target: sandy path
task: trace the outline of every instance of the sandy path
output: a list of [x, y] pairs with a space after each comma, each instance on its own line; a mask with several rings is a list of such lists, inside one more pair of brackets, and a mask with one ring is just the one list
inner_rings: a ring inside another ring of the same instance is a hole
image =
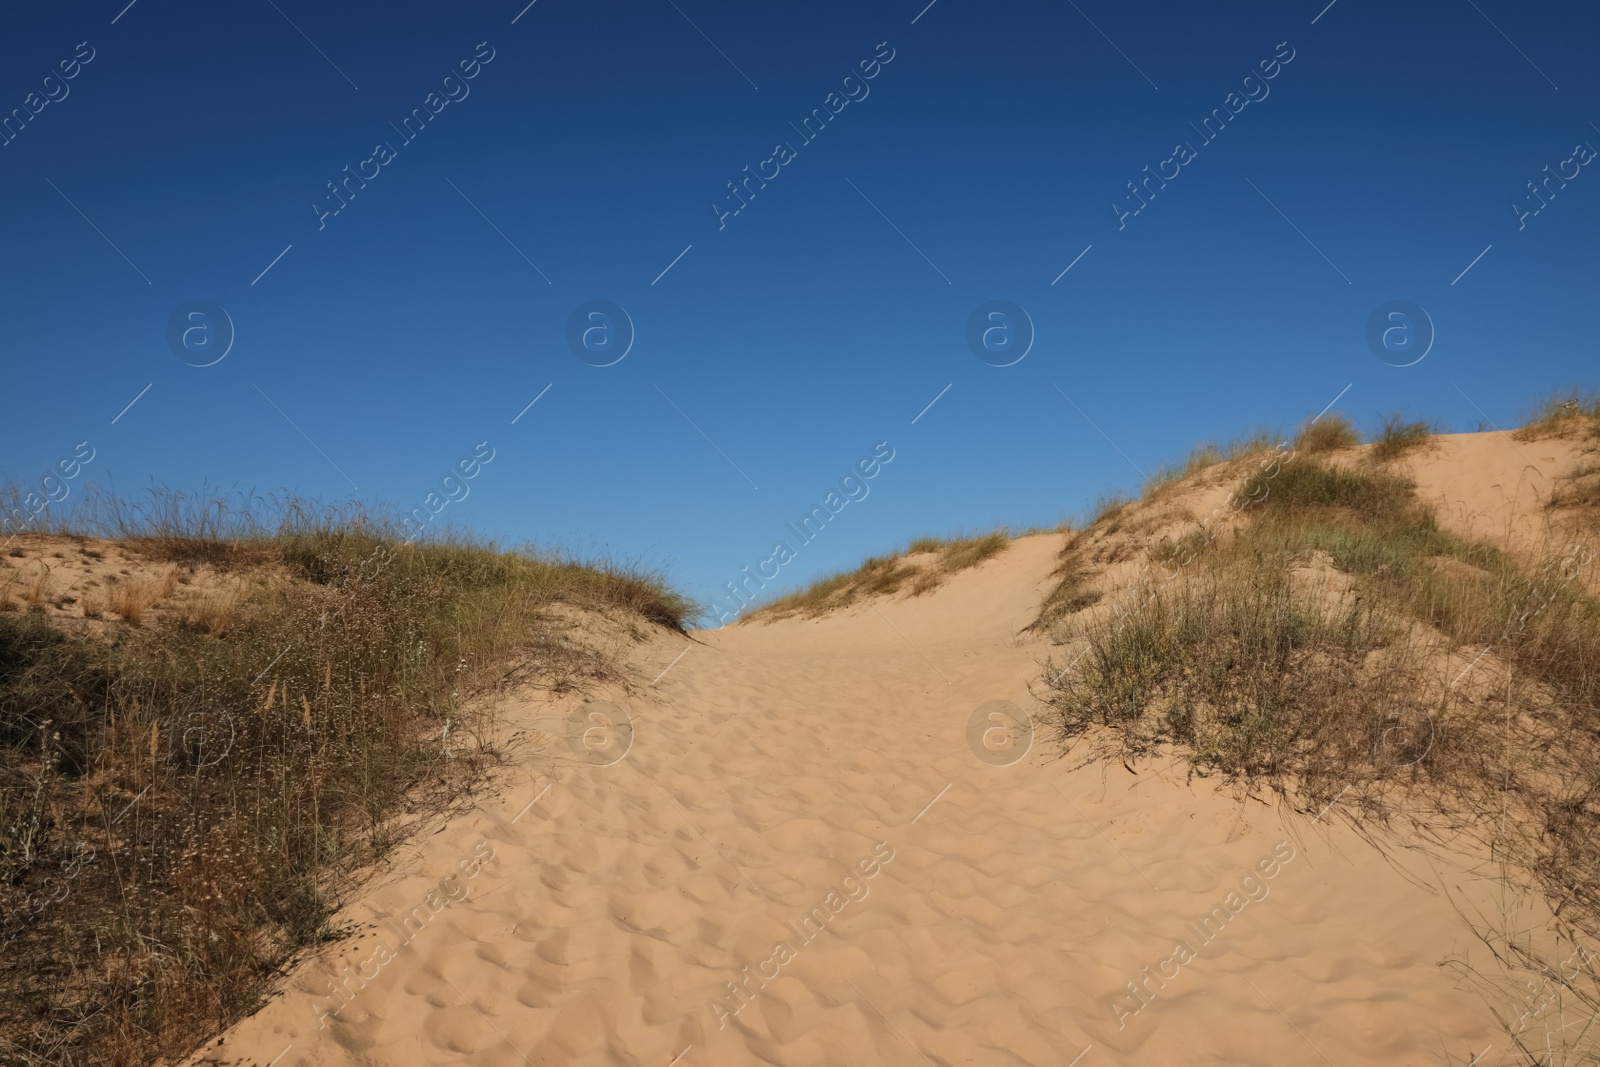
[[[1259, 802], [1240, 802], [1160, 767], [1073, 770], [1042, 737], [1019, 763], [994, 767], [968, 747], [967, 720], [979, 703], [1000, 698], [1034, 709], [1027, 690], [1049, 648], [1014, 636], [1032, 617], [1061, 540], [1053, 534], [1023, 539], [1002, 556], [918, 600], [885, 602], [835, 618], [706, 632], [645, 696], [626, 699], [637, 719], [632, 750], [609, 767], [552, 757], [529, 768], [525, 780], [419, 844], [349, 917], [378, 925], [295, 973], [286, 992], [206, 1052], [221, 1061], [263, 1064], [634, 1064], [657, 1067], [727, 1064], [1231, 1064], [1454, 1064], [1511, 1062], [1483, 1002], [1440, 963], [1455, 953], [1482, 956], [1427, 860], [1412, 853], [1387, 862], [1330, 813], [1318, 823]], [[1486, 903], [1494, 887], [1440, 867], [1451, 894]], [[653, 647], [639, 669], [645, 683], [685, 647], [682, 641]], [[552, 711], [530, 704], [510, 712], [528, 723]], [[1210, 941], [1192, 925], [1220, 906]], [[414, 908], [409, 945], [392, 925]], [[1147, 981], [1146, 1006], [1126, 991], [1133, 980]], [[346, 1006], [327, 991], [345, 972]]]

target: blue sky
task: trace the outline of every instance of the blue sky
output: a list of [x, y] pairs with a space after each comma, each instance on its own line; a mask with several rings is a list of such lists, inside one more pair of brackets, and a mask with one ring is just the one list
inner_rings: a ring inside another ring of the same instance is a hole
[[[919, 534], [1052, 524], [1206, 438], [1297, 423], [1333, 400], [1363, 426], [1398, 408], [1461, 429], [1516, 422], [1540, 393], [1594, 382], [1593, 304], [1600, 183], [1576, 146], [1600, 146], [1594, 50], [1600, 12], [1577, 5], [1454, 0], [1407, 5], [1010, 3], [736, 4], [713, 0], [420, 4], [112, 0], [11, 15], [0, 52], [0, 112], [16, 110], [0, 153], [6, 224], [0, 304], [9, 398], [0, 449], [4, 475], [28, 482], [87, 440], [96, 452], [81, 480], [254, 488], [412, 509], [482, 440], [495, 456], [438, 518], [497, 537], [644, 560], [708, 602], [883, 440], [896, 456], [767, 586], [777, 593]], [[1396, 298], [1424, 307], [1437, 335], [1424, 360], [1396, 368], [1367, 347], [1368, 317]], [[1020, 363], [992, 367], [967, 346], [968, 316], [992, 299], [1025, 308], [1036, 338]], [[568, 348], [568, 317], [592, 299], [624, 308], [636, 334], [624, 360], [595, 367]], [[221, 362], [177, 358], [167, 321], [194, 300], [224, 308], [236, 336]], [[793, 153], [736, 216], [711, 206], [781, 143]], [[1172, 176], [1134, 216], [1112, 207], [1148, 168]], [[333, 215], [327, 182], [376, 173]], [[832, 116], [809, 143], [793, 126], [818, 107]], [[1527, 184], [1555, 173], [1538, 214]], [[1215, 108], [1228, 119], [1208, 143], [1200, 127]], [[400, 125], [419, 107], [428, 120], [408, 141]]]

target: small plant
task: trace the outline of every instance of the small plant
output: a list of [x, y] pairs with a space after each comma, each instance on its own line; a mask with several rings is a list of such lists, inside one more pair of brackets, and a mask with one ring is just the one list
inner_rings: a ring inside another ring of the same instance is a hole
[[1341, 413], [1331, 412], [1304, 425], [1295, 438], [1294, 447], [1299, 452], [1307, 454], [1325, 453], [1354, 447], [1360, 444], [1360, 435], [1352, 423]]
[[1378, 462], [1387, 462], [1427, 442], [1433, 436], [1434, 430], [1424, 421], [1405, 421], [1404, 415], [1392, 413], [1382, 417], [1380, 429], [1374, 441], [1371, 456]]
[[152, 589], [143, 582], [119, 582], [110, 588], [107, 599], [107, 607], [129, 625], [138, 626], [143, 622], [147, 609], [155, 598]]

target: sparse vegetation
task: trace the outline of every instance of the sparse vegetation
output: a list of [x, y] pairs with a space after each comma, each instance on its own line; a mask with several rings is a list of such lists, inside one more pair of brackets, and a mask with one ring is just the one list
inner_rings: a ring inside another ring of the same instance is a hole
[[1122, 494], [1103, 494], [1096, 499], [1085, 527], [1092, 528], [1105, 523], [1113, 523], [1131, 505], [1135, 503], [1135, 498]]
[[[1317, 768], [1306, 760], [1307, 749], [1336, 766], [1368, 745], [1368, 724], [1375, 714], [1402, 715], [1428, 709], [1387, 708], [1391, 693], [1409, 694], [1410, 687], [1394, 685], [1393, 668], [1371, 674], [1360, 669], [1368, 654], [1390, 643], [1392, 630], [1368, 607], [1321, 610], [1294, 594], [1286, 569], [1264, 566], [1258, 557], [1240, 556], [1192, 581], [1151, 588], [1127, 614], [1089, 629], [1089, 650], [1081, 665], [1062, 679], [1058, 703], [1063, 731], [1074, 737], [1094, 723], [1115, 729], [1128, 753], [1143, 752], [1161, 738], [1184, 743], [1196, 765], [1242, 775], [1280, 775], [1290, 771], [1313, 774]], [[1328, 715], [1331, 705], [1351, 710], [1349, 715]]]
[[998, 530], [986, 534], [963, 538], [943, 539], [925, 537], [912, 540], [903, 551], [867, 559], [857, 570], [826, 577], [801, 590], [772, 601], [747, 616], [769, 622], [795, 615], [815, 619], [865, 598], [895, 594], [909, 585], [911, 596], [923, 595], [942, 584], [949, 576], [976, 565], [1004, 551], [1011, 544], [1007, 532]]
[[1348, 418], [1337, 412], [1330, 412], [1305, 424], [1295, 437], [1294, 446], [1297, 452], [1308, 454], [1326, 453], [1354, 447], [1360, 444], [1360, 435]]
[[301, 508], [275, 529], [207, 528], [203, 548], [184, 544], [192, 527], [149, 539], [163, 559], [262, 561], [272, 580], [225, 587], [181, 610], [161, 606], [179, 584], [174, 567], [108, 584], [109, 605], [85, 605], [85, 615], [114, 612], [138, 628], [13, 614], [0, 619], [0, 1061], [137, 1065], [180, 1060], [208, 1036], [258, 1006], [291, 955], [337, 935], [330, 918], [365, 868], [425, 816], [455, 804], [498, 756], [487, 694], [520, 679], [559, 689], [609, 675], [615, 641], [586, 637], [573, 612], [624, 635], [652, 622], [679, 629], [694, 607], [651, 574], [454, 540], [407, 546], [377, 521], [311, 521]]
[[1550, 506], [1569, 508], [1600, 506], [1600, 462], [1591, 461], [1579, 465], [1562, 477], [1550, 500]]
[[[1134, 589], [1108, 613], [1057, 616], [1057, 637], [1083, 653], [1073, 670], [1046, 673], [1064, 739], [1091, 738], [1099, 751], [1130, 757], [1167, 743], [1179, 746], [1197, 769], [1272, 787], [1320, 804], [1349, 789], [1343, 803], [1378, 820], [1423, 810], [1483, 833], [1592, 933], [1600, 929], [1600, 756], [1600, 607], [1577, 578], [1594, 558], [1593, 538], [1553, 542], [1547, 554], [1532, 562], [1443, 531], [1405, 479], [1381, 469], [1344, 467], [1302, 457], [1269, 480], [1259, 472], [1240, 486], [1238, 496], [1260, 502], [1234, 534], [1196, 544], [1192, 565]], [[1511, 810], [1516, 816], [1491, 825], [1473, 812]]]
[[1063, 562], [1054, 574], [1058, 581], [1041, 606], [1039, 619], [1029, 629], [1047, 629], [1064, 617], [1093, 606], [1103, 600], [1103, 593], [1092, 585], [1090, 569], [1083, 564], [1075, 536], [1068, 543], [1062, 555]]
[[1225, 445], [1219, 445], [1214, 442], [1205, 442], [1191, 450], [1183, 461], [1157, 468], [1142, 488], [1141, 499], [1150, 501], [1165, 490], [1209, 469], [1273, 447], [1280, 441], [1277, 435], [1264, 431], [1237, 437]]
[[1600, 394], [1586, 393], [1577, 389], [1552, 394], [1542, 399], [1535, 407], [1525, 425], [1513, 435], [1520, 440], [1532, 440], [1544, 437], [1580, 433], [1593, 437], [1600, 437]]
[[1425, 443], [1432, 437], [1434, 432], [1430, 425], [1422, 421], [1407, 421], [1401, 413], [1392, 413], [1382, 417], [1379, 431], [1373, 442], [1371, 457], [1378, 462], [1387, 462]]

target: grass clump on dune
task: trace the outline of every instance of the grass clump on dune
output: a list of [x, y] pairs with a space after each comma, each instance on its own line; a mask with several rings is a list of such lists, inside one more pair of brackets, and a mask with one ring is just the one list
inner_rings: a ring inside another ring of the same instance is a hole
[[457, 803], [499, 755], [482, 695], [521, 678], [558, 689], [611, 675], [614, 655], [579, 630], [574, 611], [626, 631], [654, 623], [679, 629], [693, 606], [649, 573], [450, 540], [405, 545], [386, 524], [300, 508], [261, 528], [132, 528], [157, 559], [202, 558], [267, 568], [276, 576], [247, 594], [225, 586], [222, 606], [185, 613], [144, 604], [139, 622], [104, 634], [28, 614], [0, 615], [0, 1004], [0, 1057], [9, 1062], [140, 1064], [175, 1060], [259, 1005], [294, 954], [338, 935], [330, 917], [363, 870], [402, 839], [419, 818]]
[[1382, 417], [1379, 431], [1373, 442], [1371, 457], [1378, 462], [1387, 462], [1427, 442], [1434, 434], [1432, 427], [1424, 421], [1407, 421], [1400, 413], [1392, 413]]
[[1280, 515], [1300, 514], [1318, 509], [1347, 511], [1364, 520], [1387, 521], [1407, 516], [1413, 493], [1411, 483], [1397, 476], [1352, 469], [1315, 461], [1285, 464], [1273, 474], [1263, 471], [1254, 473], [1242, 483], [1237, 495], [1244, 500], [1255, 501]]
[[1003, 529], [980, 535], [947, 539], [925, 537], [912, 540], [905, 549], [885, 556], [870, 557], [856, 570], [822, 578], [805, 588], [777, 599], [752, 612], [747, 618], [760, 618], [769, 622], [794, 615], [817, 618], [866, 598], [891, 595], [909, 587], [910, 596], [919, 596], [936, 588], [952, 575], [972, 567], [1004, 551], [1012, 541]]
[[1354, 425], [1342, 413], [1332, 412], [1313, 420], [1305, 425], [1296, 436], [1293, 443], [1297, 452], [1307, 454], [1325, 453], [1354, 447], [1360, 444], [1360, 436]]
[[1057, 709], [1064, 734], [1078, 737], [1094, 724], [1113, 728], [1128, 754], [1141, 753], [1163, 738], [1186, 745], [1196, 765], [1239, 775], [1274, 775], [1308, 769], [1303, 758], [1308, 747], [1324, 756], [1365, 748], [1367, 729], [1348, 730], [1349, 717], [1327, 715], [1330, 705], [1381, 715], [1389, 688], [1387, 675], [1366, 678], [1359, 669], [1366, 655], [1392, 641], [1392, 632], [1370, 609], [1321, 610], [1294, 595], [1286, 573], [1244, 556], [1196, 581], [1154, 588], [1116, 621], [1091, 628], [1085, 658], [1058, 683]]

